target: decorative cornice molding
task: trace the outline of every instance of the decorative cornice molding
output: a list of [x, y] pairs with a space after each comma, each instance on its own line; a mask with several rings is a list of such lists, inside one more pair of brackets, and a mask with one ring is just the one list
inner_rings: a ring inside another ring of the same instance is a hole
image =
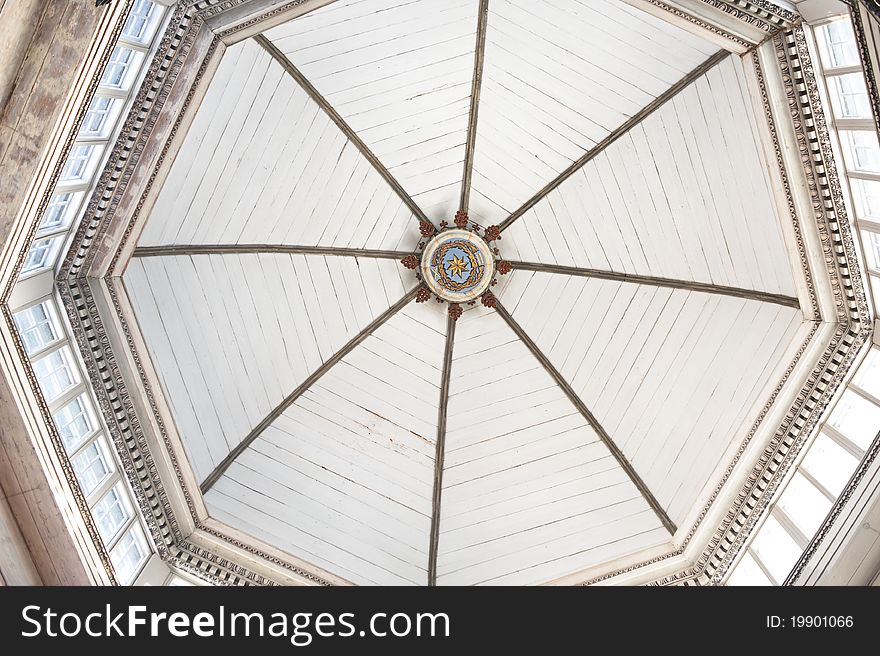
[[[653, 582], [658, 585], [683, 584], [693, 585], [718, 583], [723, 579], [751, 532], [774, 497], [776, 491], [804, 444], [810, 437], [860, 349], [870, 338], [872, 326], [857, 257], [818, 88], [803, 28], [784, 31], [773, 40], [788, 103], [788, 119], [792, 121], [812, 203], [813, 217], [818, 229], [835, 304], [835, 316], [825, 319], [838, 325], [830, 342], [782, 425], [762, 454], [736, 498], [730, 512], [694, 565]], [[752, 54], [764, 106], [795, 226], [802, 265], [807, 266], [805, 249], [796, 218], [788, 177], [782, 159], [776, 120], [771, 109], [763, 73], [757, 57]], [[757, 427], [756, 423], [700, 517], [677, 552], [637, 564], [590, 580], [587, 584], [599, 582], [682, 553], [712, 501], [716, 498]], [[817, 324], [798, 352], [798, 359], [817, 330]], [[759, 419], [763, 418], [781, 388], [781, 382]], [[795, 580], [804, 566], [800, 562], [790, 580]], [[808, 288], [814, 290], [812, 278], [807, 267]], [[790, 366], [783, 379], [787, 379], [792, 370]]]
[[[86, 218], [78, 229], [72, 246], [61, 266], [56, 282], [102, 412], [158, 554], [171, 564], [211, 583], [229, 585], [251, 584], [262, 585], [273, 584], [272, 580], [193, 543], [182, 531], [157, 469], [92, 295], [89, 281], [105, 284], [87, 277], [102, 239], [109, 229], [116, 210], [142, 154], [159, 115], [203, 25], [202, 18], [182, 3], [176, 10], [147, 73], [86, 211]], [[108, 283], [107, 289], [152, 410], [152, 415], [177, 474], [177, 480], [196, 529], [223, 539], [231, 545], [311, 583], [329, 585], [325, 579], [204, 526], [198, 516], [192, 496], [180, 472], [178, 457], [168, 435], [114, 286]], [[211, 60], [216, 54], [219, 40], [215, 35], [212, 39], [136, 207], [126, 227], [108, 270], [113, 271], [134, 228], [152, 186]]]
[[[749, 50], [776, 33], [780, 30], [793, 28], [801, 20], [799, 15], [769, 0], [695, 0], [705, 6], [706, 11], [700, 11], [698, 6], [684, 4], [673, 0], [641, 0], [674, 17], [680, 21], [685, 21], [735, 45], [741, 51]], [[712, 11], [722, 13], [736, 22], [713, 21], [711, 17]], [[740, 24], [742, 30], [737, 30], [736, 21]]]
[[799, 19], [799, 15], [769, 0], [700, 0], [705, 4], [721, 11], [765, 32], [769, 35], [781, 29], [788, 29], [795, 25]]
[[660, 0], [645, 0], [652, 5], [678, 18], [686, 21], [709, 32], [732, 42], [744, 49], [750, 48], [752, 44], [744, 39], [702, 19]]
[[[151, 404], [151, 416], [142, 420], [154, 422], [173, 463], [178, 457], [166, 431], [152, 388], [112, 281], [85, 279], [104, 238], [149, 136], [191, 49], [203, 15], [195, 15], [193, 7], [218, 10], [222, 3], [207, 1], [179, 7], [149, 71], [89, 207], [89, 220], [83, 223], [58, 279], [60, 291], [95, 389], [129, 479], [147, 517], [151, 536], [168, 562], [203, 579], [222, 584], [271, 584], [273, 580], [194, 543], [180, 528], [153, 459], [93, 298], [90, 284], [106, 284], [140, 380], [128, 383], [142, 385]], [[811, 180], [810, 189], [835, 301], [837, 329], [826, 352], [737, 497], [733, 507], [694, 566], [662, 579], [656, 583], [713, 583], [721, 579], [796, 454], [806, 440], [867, 334], [867, 307], [828, 141], [814, 80], [804, 79], [806, 51], [801, 52], [802, 32], [785, 32], [785, 59], [780, 59], [804, 164]], [[814, 324], [703, 510], [677, 550], [588, 581], [596, 582], [679, 555], [694, 535], [799, 361], [818, 332], [819, 324]], [[118, 243], [108, 272], [116, 270], [160, 169], [167, 164], [167, 156], [218, 44], [216, 34], [202, 62], [194, 79], [142, 193]], [[207, 526], [198, 517], [191, 493], [177, 467], [177, 480], [197, 529], [311, 584], [330, 585], [326, 578], [273, 556]], [[793, 214], [800, 256], [814, 310], [818, 312], [813, 281], [796, 218]], [[761, 90], [772, 128], [774, 119], [764, 89]], [[792, 213], [794, 208], [783, 166], [782, 173]], [[774, 142], [779, 156], [779, 143], [774, 131]]]
[[[24, 245], [11, 263], [7, 284], [0, 296], [0, 310], [13, 341], [12, 347], [19, 358], [51, 448], [69, 486], [69, 490], [76, 508], [82, 518], [86, 533], [82, 540], [90, 539], [108, 582], [115, 585], [117, 580], [109, 554], [95, 522], [85, 496], [73, 469], [48, 405], [41, 390], [29, 358], [19, 335], [9, 307], [9, 301], [39, 227], [40, 219], [45, 213], [61, 174], [63, 166], [81, 126], [113, 49], [112, 45], [118, 40], [134, 0], [126, 0], [123, 8], [116, 7], [104, 13], [84, 62], [84, 66], [90, 65], [96, 73], [81, 90], [78, 81], [72, 92], [78, 91], [82, 100], [68, 127], [66, 141], [63, 131], [53, 134], [54, 142], [49, 144], [48, 153], [57, 148], [56, 167], [47, 174], [48, 179], [44, 186], [46, 192], [36, 201], [36, 208], [30, 215], [33, 219], [28, 226], [22, 226], [20, 243]], [[75, 102], [76, 94], [72, 93], [68, 102]], [[39, 164], [44, 170], [48, 165], [45, 160]], [[34, 176], [39, 181], [41, 171]]]

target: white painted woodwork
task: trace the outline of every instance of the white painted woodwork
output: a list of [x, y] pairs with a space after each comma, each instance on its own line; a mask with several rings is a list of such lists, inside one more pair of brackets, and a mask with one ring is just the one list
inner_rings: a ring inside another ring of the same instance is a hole
[[478, 0], [340, 0], [266, 32], [266, 36], [286, 55], [348, 123], [432, 220], [450, 219], [457, 209], [464, 164], [476, 38]]
[[297, 556], [360, 584], [426, 584], [432, 505], [436, 432], [446, 321], [442, 307], [412, 304], [399, 312], [325, 374], [248, 448], [205, 496], [210, 515]]
[[782, 236], [779, 217], [767, 169], [775, 165], [766, 161], [758, 136], [764, 116], [755, 116], [748, 95], [743, 61], [732, 55], [692, 84], [562, 184], [504, 232], [503, 248], [507, 258], [698, 281], [791, 295], [796, 294], [791, 265]]
[[405, 289], [393, 260], [323, 256], [254, 254], [250, 255], [210, 255], [134, 258], [123, 278], [137, 319], [198, 480], [203, 480], [275, 406], [370, 322], [401, 298], [414, 280]]
[[529, 0], [492, 0], [489, 4], [488, 29], [474, 163], [473, 188], [470, 205], [474, 218], [487, 225], [503, 220], [593, 146], [716, 52], [717, 46], [619, 0], [547, 0], [538, 4]]
[[802, 314], [793, 308], [726, 296], [561, 275], [515, 271], [504, 299], [505, 305], [593, 413], [676, 523], [681, 523], [731, 448], [744, 440], [761, 407], [778, 381], [769, 378], [802, 322]]
[[378, 172], [326, 114], [267, 52], [251, 39], [227, 48], [150, 214], [138, 245], [262, 243], [384, 249], [411, 249], [419, 239], [413, 214]]
[[[432, 303], [407, 305], [332, 367], [245, 449], [205, 496], [211, 517], [309, 563], [358, 584], [426, 584], [447, 305]], [[602, 424], [675, 523], [702, 504], [778, 382], [772, 378], [803, 319], [796, 309], [727, 296], [521, 270], [500, 278], [495, 293]], [[574, 404], [496, 312], [468, 305], [457, 325], [450, 384], [437, 565], [438, 584], [531, 584], [549, 581], [671, 541], [656, 515]], [[515, 222], [498, 244], [506, 259], [608, 270], [795, 295], [794, 281], [766, 156], [760, 145], [764, 118], [753, 111], [743, 61], [730, 56], [632, 129]], [[123, 280], [195, 475], [203, 481], [264, 417], [345, 344], [417, 283], [414, 275], [394, 260], [313, 255], [211, 255], [133, 258]], [[227, 48], [155, 200], [138, 245], [258, 244], [413, 250], [420, 238], [412, 212], [347, 136], [264, 49], [249, 39]], [[718, 46], [620, 0], [490, 0], [470, 210], [483, 225], [502, 221], [566, 168], [713, 54]], [[450, 219], [459, 204], [474, 64], [478, 0], [339, 0], [268, 30], [265, 35], [302, 72], [432, 220]]]
[[458, 321], [452, 364], [439, 539], [438, 584], [537, 584], [668, 540], [669, 536], [653, 511], [602, 442], [534, 356], [495, 312], [471, 311]]

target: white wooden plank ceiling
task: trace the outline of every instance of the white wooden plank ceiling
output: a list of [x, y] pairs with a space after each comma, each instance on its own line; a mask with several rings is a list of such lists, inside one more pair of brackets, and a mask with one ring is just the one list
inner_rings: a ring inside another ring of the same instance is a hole
[[387, 321], [307, 391], [249, 446], [205, 497], [213, 515], [235, 526], [244, 526], [269, 543], [279, 545], [357, 583], [399, 584], [424, 584], [427, 574], [436, 432], [436, 421], [446, 321], [434, 306], [410, 306]]
[[[766, 127], [753, 110], [745, 64], [706, 42], [620, 0], [338, 0], [227, 49], [161, 186], [124, 279], [146, 346], [210, 515], [265, 544], [356, 584], [538, 584], [674, 545], [677, 530], [700, 503], [757, 417], [803, 319], [761, 138]], [[470, 307], [457, 322], [447, 317], [445, 303], [412, 304], [419, 281], [396, 261], [417, 249], [420, 219], [438, 225], [463, 207], [481, 224], [498, 223], [504, 231], [499, 245], [516, 270], [494, 287], [498, 308]]]
[[614, 555], [669, 541], [668, 532], [592, 429], [538, 361], [496, 313], [476, 311], [457, 327], [451, 373], [440, 526], [438, 584], [535, 584], [593, 565]]
[[703, 75], [566, 180], [505, 231], [504, 253], [515, 259], [698, 281], [792, 295], [796, 292], [782, 236], [773, 192], [760, 148], [757, 119], [749, 104], [743, 61], [732, 55]]

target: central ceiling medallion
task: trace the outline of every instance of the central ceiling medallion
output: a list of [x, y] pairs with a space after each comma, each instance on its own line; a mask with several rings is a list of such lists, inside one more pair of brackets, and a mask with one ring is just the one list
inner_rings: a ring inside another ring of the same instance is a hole
[[495, 270], [494, 256], [488, 244], [478, 235], [465, 229], [451, 229], [437, 233], [427, 244], [422, 254], [421, 263], [421, 274], [426, 285], [436, 295], [448, 302], [458, 303], [469, 302], [481, 296], [491, 285]]
[[437, 302], [447, 302], [449, 306], [449, 316], [456, 321], [463, 312], [462, 303], [474, 305], [478, 297], [486, 307], [496, 307], [496, 298], [489, 288], [497, 283], [496, 272], [504, 275], [512, 270], [510, 263], [501, 259], [499, 248], [492, 243], [501, 239], [499, 226], [491, 226], [484, 228], [469, 220], [467, 212], [460, 210], [455, 214], [455, 227], [449, 227], [446, 221], [441, 222], [439, 232], [431, 222], [420, 221], [420, 232], [427, 240], [419, 243], [419, 253], [405, 256], [400, 262], [406, 267], [415, 270], [417, 278], [423, 283], [416, 296], [416, 302], [426, 302], [434, 296]]

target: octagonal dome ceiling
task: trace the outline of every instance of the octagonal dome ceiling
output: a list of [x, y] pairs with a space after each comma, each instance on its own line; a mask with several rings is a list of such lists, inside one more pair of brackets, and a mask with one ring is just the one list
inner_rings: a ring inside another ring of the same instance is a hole
[[[123, 279], [148, 354], [210, 518], [337, 581], [364, 584], [537, 584], [667, 553], [704, 506], [788, 363], [805, 321], [766, 148], [766, 117], [756, 107], [748, 63], [696, 35], [622, 1], [336, 0], [224, 49], [154, 200]], [[454, 306], [425, 291], [420, 269], [401, 264], [407, 254], [420, 258], [429, 236], [453, 228], [457, 211], [464, 227], [505, 267], [489, 262], [490, 294]]]

